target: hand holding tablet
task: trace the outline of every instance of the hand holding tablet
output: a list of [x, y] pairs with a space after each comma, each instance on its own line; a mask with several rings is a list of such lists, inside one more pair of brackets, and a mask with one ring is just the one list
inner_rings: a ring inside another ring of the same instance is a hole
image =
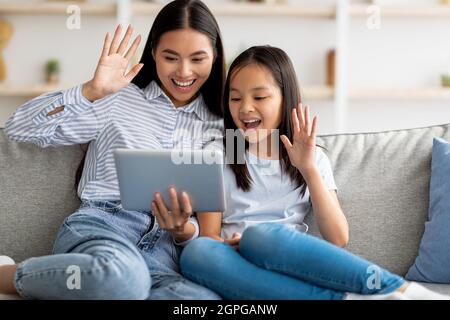
[[156, 218], [160, 227], [172, 234], [175, 239], [184, 236], [186, 223], [187, 225], [193, 212], [189, 197], [186, 192], [181, 192], [181, 203], [178, 199], [177, 192], [174, 187], [169, 187], [168, 191], [172, 210], [168, 210], [168, 206], [160, 193], [156, 193], [151, 204], [152, 212]]

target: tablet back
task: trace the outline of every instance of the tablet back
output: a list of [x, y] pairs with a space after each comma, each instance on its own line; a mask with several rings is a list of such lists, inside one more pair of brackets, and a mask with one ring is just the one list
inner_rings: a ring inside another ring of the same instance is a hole
[[151, 202], [155, 192], [161, 192], [170, 211], [171, 203], [168, 196], [168, 186], [174, 186], [178, 193], [181, 206], [181, 192], [186, 191], [190, 198], [193, 211], [225, 211], [225, 205], [223, 179], [223, 158], [221, 153], [217, 151], [213, 154], [211, 150], [174, 150], [116, 149], [114, 155], [122, 205], [125, 210], [150, 211]]

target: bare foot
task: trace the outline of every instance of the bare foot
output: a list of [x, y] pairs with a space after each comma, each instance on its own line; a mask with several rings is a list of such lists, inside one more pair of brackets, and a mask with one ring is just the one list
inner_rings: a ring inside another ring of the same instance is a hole
[[397, 292], [404, 293], [409, 286], [410, 284], [409, 282], [405, 282], [400, 288], [396, 290]]
[[14, 276], [17, 268], [17, 265], [4, 265], [0, 266], [0, 293], [9, 294], [17, 294], [17, 292], [15, 288], [13, 280], [14, 280]]

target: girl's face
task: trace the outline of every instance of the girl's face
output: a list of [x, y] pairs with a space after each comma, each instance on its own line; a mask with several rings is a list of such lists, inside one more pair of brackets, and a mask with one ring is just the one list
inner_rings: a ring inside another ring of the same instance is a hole
[[164, 33], [160, 38], [156, 50], [154, 50], [153, 55], [156, 65], [157, 73], [162, 85], [162, 89], [168, 96], [176, 107], [184, 106], [196, 98], [197, 94], [201, 87], [206, 81], [210, 74], [214, 60], [213, 50], [210, 39], [205, 35], [192, 29], [181, 29]]
[[238, 128], [243, 130], [246, 138], [249, 143], [257, 143], [267, 138], [273, 131], [279, 127], [281, 120], [283, 99], [282, 94], [271, 73], [266, 67], [252, 63], [235, 72], [231, 77], [230, 82], [229, 105], [230, 111], [234, 122]]

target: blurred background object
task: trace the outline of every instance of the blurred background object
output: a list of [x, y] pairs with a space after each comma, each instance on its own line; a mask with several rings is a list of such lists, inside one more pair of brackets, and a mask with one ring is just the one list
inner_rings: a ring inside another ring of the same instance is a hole
[[450, 74], [445, 74], [441, 76], [442, 86], [446, 87], [450, 87]]
[[336, 56], [336, 54], [335, 49], [329, 49], [327, 55], [327, 85], [331, 87], [334, 87], [335, 85], [335, 66], [336, 60], [335, 62]]
[[59, 61], [56, 59], [52, 59], [48, 61], [47, 62], [45, 66], [46, 76], [46, 80], [47, 84], [54, 85], [59, 83], [59, 78], [60, 68]]
[[4, 81], [6, 79], [7, 73], [7, 69], [3, 56], [3, 51], [6, 47], [11, 37], [13, 32], [13, 28], [12, 27], [9, 23], [4, 20], [0, 20], [0, 81]]

